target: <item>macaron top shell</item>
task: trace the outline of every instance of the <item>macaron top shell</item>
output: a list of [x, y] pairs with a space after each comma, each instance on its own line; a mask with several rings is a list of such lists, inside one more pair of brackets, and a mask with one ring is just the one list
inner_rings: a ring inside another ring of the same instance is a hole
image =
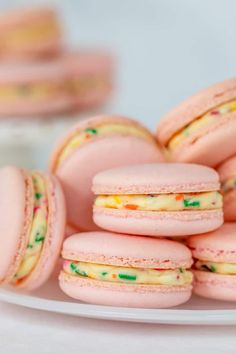
[[33, 195], [30, 195], [31, 188], [27, 188], [27, 184], [31, 181], [24, 177], [18, 168], [12, 166], [8, 166], [0, 170], [0, 191], [1, 195], [0, 212], [0, 238], [1, 250], [4, 254], [4, 257], [0, 256], [0, 281], [2, 281], [12, 273], [12, 262], [17, 263], [17, 256], [26, 246], [26, 242], [24, 242], [23, 236], [30, 223], [32, 217], [33, 209], [29, 207], [33, 202]]
[[151, 164], [123, 167], [101, 172], [94, 177], [93, 182], [93, 190], [95, 194], [146, 194], [157, 193], [159, 194], [166, 193], [201, 192], [219, 190], [219, 177], [215, 170], [204, 166], [194, 164], [168, 163], [159, 163], [157, 164]]
[[217, 170], [220, 176], [220, 180], [223, 181], [224, 181], [229, 178], [234, 177], [236, 176], [236, 156], [233, 156], [222, 163], [218, 168], [218, 170]]
[[179, 243], [168, 240], [164, 240], [151, 238], [145, 238], [137, 236], [132, 236], [100, 231], [102, 232], [92, 232], [76, 234], [66, 239], [63, 246], [62, 257], [68, 259], [94, 263], [109, 264], [117, 266], [154, 268], [157, 267], [165, 269], [174, 269], [180, 267], [189, 268], [192, 263], [191, 253], [186, 246]]
[[187, 240], [187, 244], [192, 251], [194, 257], [201, 260], [219, 262], [236, 263], [236, 223], [225, 223], [222, 227], [213, 232], [200, 235], [191, 236]]
[[[211, 109], [229, 101], [236, 98], [236, 78], [234, 78], [220, 83], [218, 83], [208, 88], [203, 90], [191, 97], [175, 108], [171, 111], [165, 116], [163, 118], [158, 125], [157, 136], [161, 143], [165, 145], [175, 133], [179, 131], [191, 122], [205, 113]], [[231, 115], [236, 113], [232, 112]]]

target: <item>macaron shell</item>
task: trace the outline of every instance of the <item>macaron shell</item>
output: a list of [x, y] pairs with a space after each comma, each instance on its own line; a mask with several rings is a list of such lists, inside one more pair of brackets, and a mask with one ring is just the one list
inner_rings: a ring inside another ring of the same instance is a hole
[[65, 229], [66, 213], [65, 207], [64, 196], [60, 185], [56, 178], [52, 176], [48, 175], [44, 177], [47, 188], [49, 207], [48, 230], [45, 239], [41, 255], [39, 260], [35, 268], [32, 272], [17, 288], [22, 288], [25, 290], [31, 291], [41, 286], [49, 278], [52, 273], [58, 262], [62, 244], [64, 237], [65, 233]]
[[195, 258], [208, 261], [232, 263], [236, 263], [236, 223], [225, 223], [222, 227], [215, 231], [210, 233], [191, 237], [187, 239], [187, 244], [190, 248]]
[[215, 167], [223, 161], [229, 157], [235, 154], [236, 148], [236, 142], [235, 138], [236, 134], [236, 113], [232, 113], [227, 115], [220, 121], [216, 124], [205, 128], [189, 138], [174, 151], [171, 155], [172, 161], [189, 163], [193, 163], [204, 164], [211, 167]]
[[31, 179], [27, 174], [15, 167], [11, 166], [7, 166], [0, 170], [0, 192], [1, 196], [0, 211], [0, 242], [1, 246], [0, 269], [0, 282], [6, 282], [12, 279], [20, 263], [22, 256], [26, 248], [28, 237], [28, 230], [31, 223], [33, 212], [33, 188]]
[[185, 126], [195, 119], [201, 116], [208, 111], [213, 108], [223, 103], [225, 103], [236, 98], [236, 78], [233, 78], [216, 84], [208, 88], [201, 91], [188, 99], [167, 114], [159, 123], [157, 132], [157, 136], [161, 143], [165, 145], [168, 141], [176, 132], [181, 130]]
[[195, 278], [193, 291], [196, 294], [203, 297], [220, 300], [229, 301], [236, 301], [236, 275], [225, 275], [207, 272], [194, 270], [194, 278]]
[[173, 287], [169, 286], [141, 285], [119, 284], [108, 282], [104, 282], [80, 277], [70, 276], [61, 271], [59, 278], [59, 284], [63, 292], [64, 292], [69, 296], [76, 299], [90, 303], [95, 303], [101, 305], [144, 308], [164, 308], [176, 306], [189, 300], [191, 293], [192, 286]]
[[85, 262], [108, 264], [119, 266], [147, 268], [153, 268], [174, 269], [182, 267], [185, 268], [190, 268], [192, 263], [192, 258], [191, 253], [186, 246], [169, 240], [150, 238], [145, 238], [137, 236], [133, 236], [122, 234], [118, 234], [102, 231], [98, 232], [91, 232], [76, 234], [68, 238], [64, 241], [62, 255], [64, 259], [73, 260], [79, 260]]
[[163, 159], [158, 149], [158, 147], [146, 140], [133, 136], [129, 136], [111, 135], [113, 136], [102, 137], [88, 143], [75, 150], [73, 154], [65, 160], [63, 164], [57, 169], [56, 174], [61, 182], [65, 195], [68, 213], [68, 221], [73, 227], [85, 230], [94, 230], [98, 229], [92, 219], [92, 208], [94, 197], [91, 191], [93, 177], [99, 172], [113, 167], [151, 162], [155, 163]]
[[172, 212], [131, 211], [127, 210], [118, 210], [106, 208], [94, 208], [94, 212], [93, 217], [96, 224], [103, 229], [115, 232], [125, 233], [137, 235], [150, 236], [187, 236], [211, 231], [216, 229], [223, 224], [223, 214], [221, 210], [192, 211]]
[[219, 178], [218, 174], [212, 169], [205, 166], [201, 166], [193, 164], [185, 164], [177, 163], [175, 164], [160, 163], [156, 164], [151, 164], [122, 167], [102, 172], [96, 175], [93, 180], [93, 190], [95, 194], [149, 194], [171, 193], [194, 192], [212, 191], [220, 189]]

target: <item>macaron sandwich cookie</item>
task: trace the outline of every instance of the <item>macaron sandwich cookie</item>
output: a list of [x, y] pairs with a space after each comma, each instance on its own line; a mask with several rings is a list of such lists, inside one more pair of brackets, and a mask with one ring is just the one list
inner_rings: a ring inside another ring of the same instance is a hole
[[236, 301], [236, 223], [226, 223], [219, 229], [211, 233], [195, 236], [188, 238], [187, 243], [190, 248], [195, 259], [194, 267], [194, 292], [198, 295], [209, 298], [227, 301]]
[[22, 170], [12, 166], [8, 166], [0, 169], [0, 191], [1, 195], [0, 212], [0, 247], [1, 251], [0, 264], [0, 281], [1, 285], [7, 284], [12, 286], [16, 289], [32, 290], [38, 288], [48, 279], [52, 272], [59, 256], [64, 235], [65, 225], [65, 206], [63, 194], [60, 186], [55, 177], [35, 171]]
[[236, 78], [215, 85], [198, 93], [190, 98], [167, 114], [159, 123], [157, 131], [157, 136], [159, 140], [166, 148], [172, 161], [181, 162], [189, 162], [198, 163], [214, 167], [235, 153], [236, 149]]
[[175, 163], [171, 164], [167, 163], [159, 163], [118, 168], [102, 172], [95, 176], [93, 182], [93, 192], [97, 195], [94, 205], [94, 221], [100, 227], [107, 230], [116, 232], [141, 235], [154, 236], [185, 236], [211, 231], [220, 227], [223, 222], [222, 203], [222, 197], [219, 191], [220, 187], [218, 174], [211, 168], [199, 165]]
[[92, 179], [98, 172], [115, 167], [140, 163], [152, 163], [165, 160], [155, 140], [149, 131], [134, 120], [118, 116], [98, 116], [79, 122], [58, 144], [52, 154], [50, 168], [51, 172], [58, 177], [62, 184], [66, 200], [68, 215], [68, 223], [70, 227], [84, 231], [89, 231], [99, 229], [93, 222], [92, 215], [92, 209], [94, 196], [91, 191]]
[[61, 49], [61, 31], [56, 14], [52, 9], [46, 8], [32, 8], [29, 9], [10, 11], [0, 15], [0, 57], [25, 58], [30, 58], [34, 59], [39, 58], [50, 57], [58, 53]]
[[221, 164], [218, 168], [218, 172], [220, 176], [221, 186], [221, 190], [223, 195], [224, 203], [224, 219], [227, 221], [236, 221], [236, 155], [234, 155], [234, 156], [228, 159]]
[[104, 305], [149, 308], [164, 308], [178, 305], [187, 301], [191, 297], [192, 281], [192, 274], [189, 270], [192, 263], [191, 253], [186, 246], [173, 241], [117, 234], [105, 232], [90, 232], [73, 235], [65, 240], [62, 253], [64, 261], [62, 270], [59, 277], [60, 287], [66, 294], [73, 298], [86, 302]]
[[71, 82], [74, 100], [74, 105], [76, 110], [81, 110], [98, 106], [104, 104], [110, 97], [112, 91], [113, 81], [113, 62], [112, 57], [110, 54], [103, 52], [81, 51], [79, 52], [73, 52], [63, 55], [63, 61], [67, 68]]
[[0, 66], [0, 116], [17, 116], [46, 116], [58, 113], [66, 112], [72, 110], [72, 100], [71, 89], [68, 83], [68, 74], [66, 68], [58, 61], [46, 61], [48, 62], [34, 63], [36, 62], [2, 63]]

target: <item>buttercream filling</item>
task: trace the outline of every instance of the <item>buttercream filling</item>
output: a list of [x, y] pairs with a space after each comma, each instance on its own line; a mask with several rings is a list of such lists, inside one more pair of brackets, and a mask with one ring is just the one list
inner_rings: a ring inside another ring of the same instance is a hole
[[228, 179], [222, 183], [222, 193], [225, 194], [230, 192], [234, 190], [236, 190], [236, 177], [233, 177]]
[[225, 263], [213, 262], [209, 261], [197, 260], [194, 266], [196, 269], [208, 272], [223, 274], [228, 275], [236, 275], [236, 264], [232, 263]]
[[33, 218], [30, 232], [26, 250], [20, 265], [14, 277], [14, 282], [18, 282], [29, 275], [32, 271], [36, 265], [40, 257], [47, 231], [48, 209], [48, 204], [47, 193], [44, 180], [38, 173], [34, 172], [32, 175], [34, 190], [34, 203]]
[[14, 100], [35, 99], [42, 99], [59, 95], [63, 93], [68, 93], [70, 89], [69, 84], [65, 82], [37, 82], [35, 83], [33, 82], [28, 83], [9, 85], [0, 86], [0, 100], [4, 100], [4, 102], [8, 99], [11, 103], [13, 99]]
[[57, 166], [58, 166], [81, 145], [92, 140], [94, 140], [99, 137], [107, 136], [115, 134], [124, 135], [129, 135], [134, 136], [148, 140], [153, 143], [155, 142], [152, 136], [146, 130], [141, 127], [130, 124], [114, 123], [107, 123], [96, 126], [92, 126], [78, 132], [73, 136], [71, 138], [64, 147], [60, 154], [57, 162]]
[[121, 267], [109, 265], [83, 262], [75, 261], [65, 260], [63, 264], [63, 269], [67, 274], [75, 276], [85, 277], [93, 279], [112, 282], [125, 283], [150, 284], [157, 285], [168, 285], [179, 286], [184, 285], [191, 284], [192, 280], [192, 273], [184, 268], [172, 269], [155, 269], [141, 268]]
[[207, 210], [218, 209], [222, 208], [222, 197], [220, 193], [216, 191], [212, 192], [193, 193], [175, 194], [160, 194], [138, 195], [102, 195], [98, 196], [95, 200], [95, 207], [109, 208], [120, 209], [135, 210], [152, 211], [166, 211], [199, 210]]
[[52, 21], [45, 22], [40, 23], [31, 24], [24, 27], [18, 27], [10, 31], [7, 31], [4, 35], [0, 35], [0, 47], [6, 48], [14, 46], [21, 45], [25, 43], [33, 43], [36, 41], [46, 39], [50, 37], [53, 37], [58, 34], [58, 24]]
[[213, 124], [219, 119], [226, 114], [231, 112], [236, 111], [236, 101], [234, 98], [233, 100], [213, 108], [203, 115], [199, 117], [187, 125], [173, 136], [169, 141], [167, 145], [167, 148], [171, 151], [175, 150], [179, 145], [183, 143], [186, 139], [198, 131], [206, 126], [212, 125]]

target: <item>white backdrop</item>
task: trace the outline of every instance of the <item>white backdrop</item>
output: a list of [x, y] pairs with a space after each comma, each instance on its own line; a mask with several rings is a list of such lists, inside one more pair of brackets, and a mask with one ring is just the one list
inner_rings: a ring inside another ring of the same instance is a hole
[[[160, 117], [173, 106], [202, 87], [235, 75], [236, 63], [236, 0], [142, 0], [97, 0], [73, 0], [37, 1], [33, 0], [34, 4], [40, 3], [55, 4], [60, 11], [71, 46], [94, 46], [108, 48], [116, 53], [119, 72], [117, 76], [118, 89], [113, 101], [106, 110], [139, 118], [149, 126], [153, 128]], [[72, 353], [145, 353], [205, 353], [235, 353], [236, 337], [236, 327], [191, 327], [159, 326], [117, 323], [80, 319], [32, 311], [8, 305], [0, 304], [0, 354]], [[22, 1], [0, 0], [0, 9], [6, 9], [17, 5], [28, 4], [32, 5], [32, 1], [26, 0]]]

